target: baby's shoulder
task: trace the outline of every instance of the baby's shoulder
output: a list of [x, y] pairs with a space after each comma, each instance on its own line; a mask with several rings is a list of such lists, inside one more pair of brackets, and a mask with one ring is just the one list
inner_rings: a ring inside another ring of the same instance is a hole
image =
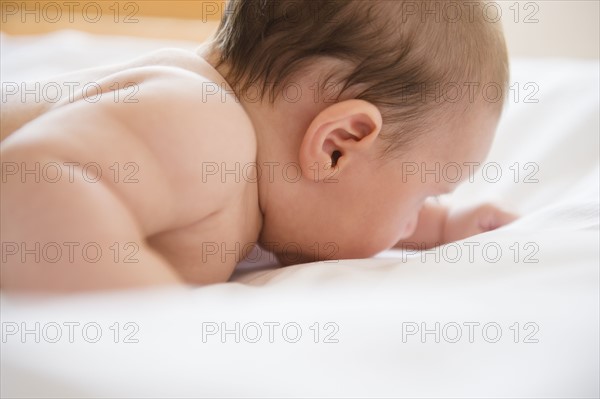
[[[167, 133], [171, 140], [183, 147], [196, 149], [198, 156], [233, 161], [231, 160], [251, 162], [255, 160], [256, 150], [256, 138], [253, 126], [246, 112], [236, 96], [227, 83], [206, 61], [202, 60], [194, 64], [194, 69], [189, 63], [185, 65], [157, 65], [152, 63], [133, 67], [121, 72], [117, 80], [121, 81], [123, 87], [134, 81], [136, 91], [134, 100], [136, 105], [127, 104], [119, 109], [126, 114], [124, 119], [134, 123], [143, 123], [135, 130], [152, 137]], [[108, 80], [114, 86], [115, 76]]]
[[224, 207], [238, 199], [247, 189], [248, 181], [239, 178], [218, 179], [211, 173], [215, 168], [235, 171], [245, 165], [254, 163], [256, 159], [257, 141], [253, 126], [246, 112], [233, 93], [209, 71], [205, 74], [176, 66], [148, 64], [127, 68], [99, 82], [101, 87], [114, 88], [134, 87], [135, 91], [126, 101], [124, 96], [118, 96], [120, 101], [114, 102], [115, 95], [101, 97], [105, 113], [121, 123], [140, 148], [152, 155], [156, 168], [168, 180], [169, 190], [177, 199], [178, 209], [184, 210], [191, 219], [205, 214], [203, 204], [212, 204], [219, 207]]

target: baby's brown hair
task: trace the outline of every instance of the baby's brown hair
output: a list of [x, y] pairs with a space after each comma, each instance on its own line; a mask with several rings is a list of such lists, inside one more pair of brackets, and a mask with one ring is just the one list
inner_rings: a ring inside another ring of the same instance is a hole
[[382, 113], [384, 128], [380, 136], [387, 141], [388, 152], [400, 148], [431, 128], [440, 118], [452, 105], [463, 104], [463, 111], [471, 104], [482, 100], [501, 110], [508, 81], [508, 57], [500, 25], [498, 4], [474, 1], [334, 0], [230, 0], [213, 43], [220, 55], [219, 64], [228, 66], [227, 79], [238, 95], [242, 95], [253, 86], [259, 85], [261, 98], [268, 94], [272, 102], [288, 82], [312, 62], [322, 57], [333, 57], [350, 66], [332, 72], [320, 85], [324, 91], [329, 80], [334, 78], [342, 85], [336, 92], [337, 98], [352, 92], [351, 97], [367, 101], [378, 107]]

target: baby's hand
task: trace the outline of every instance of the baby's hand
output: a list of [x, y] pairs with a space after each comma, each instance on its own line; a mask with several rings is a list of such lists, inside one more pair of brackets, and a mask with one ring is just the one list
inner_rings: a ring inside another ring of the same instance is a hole
[[512, 222], [518, 218], [514, 213], [507, 212], [492, 204], [485, 204], [465, 209], [450, 210], [447, 216], [442, 236], [444, 243], [454, 242], [474, 235], [493, 230]]

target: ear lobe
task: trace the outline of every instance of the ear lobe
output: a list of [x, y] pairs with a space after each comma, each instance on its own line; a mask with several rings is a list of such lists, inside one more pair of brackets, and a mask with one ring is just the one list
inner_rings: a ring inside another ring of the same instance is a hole
[[328, 173], [315, 173], [317, 167], [322, 172], [329, 171], [332, 166], [340, 171], [350, 162], [356, 159], [358, 155], [371, 149], [381, 131], [382, 119], [380, 111], [372, 104], [366, 101], [353, 99], [340, 102], [326, 108], [315, 117], [307, 130], [302, 141], [299, 154], [300, 164], [304, 177], [317, 181], [322, 180]]

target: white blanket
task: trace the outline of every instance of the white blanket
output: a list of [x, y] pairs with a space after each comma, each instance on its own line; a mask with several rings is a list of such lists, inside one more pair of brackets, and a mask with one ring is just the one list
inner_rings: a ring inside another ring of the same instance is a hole
[[[41, 303], [1, 296], [2, 337], [1, 368], [2, 396], [107, 397], [278, 397], [282, 396], [483, 397], [599, 397], [599, 62], [554, 59], [512, 60], [510, 100], [484, 171], [476, 172], [472, 183], [465, 183], [448, 201], [462, 206], [492, 199], [524, 215], [509, 226], [425, 253], [388, 251], [373, 259], [339, 261], [239, 272], [233, 282], [183, 291], [152, 291], [86, 295]], [[194, 48], [194, 43], [167, 43], [66, 32], [27, 39], [2, 35], [1, 81], [6, 82], [45, 78], [68, 70], [123, 60], [166, 44]], [[503, 174], [495, 183], [497, 169]]]

